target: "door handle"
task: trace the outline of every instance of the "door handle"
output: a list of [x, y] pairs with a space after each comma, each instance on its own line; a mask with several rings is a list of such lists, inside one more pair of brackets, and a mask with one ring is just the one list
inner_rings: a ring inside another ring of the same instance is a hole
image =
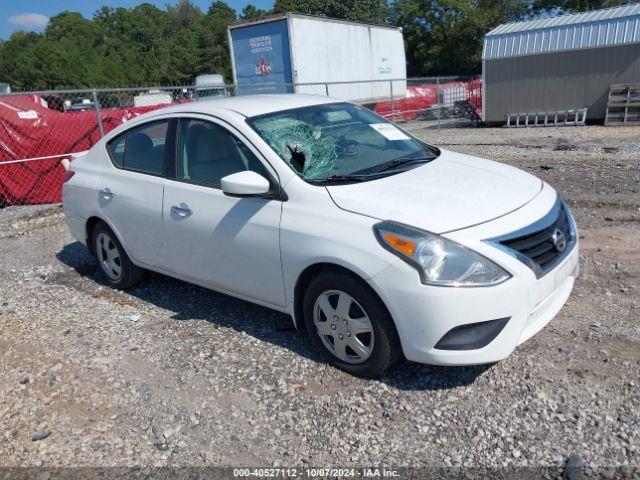
[[99, 193], [102, 198], [106, 200], [108, 200], [112, 199], [114, 195], [110, 190], [109, 188], [103, 188]]
[[171, 214], [173, 214], [182, 217], [187, 217], [193, 214], [192, 210], [185, 204], [180, 204], [179, 206], [177, 205], [172, 206], [170, 210]]

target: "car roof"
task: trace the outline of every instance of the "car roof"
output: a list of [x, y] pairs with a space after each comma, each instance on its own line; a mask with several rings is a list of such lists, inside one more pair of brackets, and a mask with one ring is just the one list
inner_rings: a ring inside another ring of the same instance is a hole
[[244, 95], [228, 97], [210, 97], [194, 102], [177, 105], [162, 110], [164, 114], [172, 110], [183, 112], [187, 111], [197, 113], [214, 113], [222, 109], [232, 111], [248, 117], [271, 113], [290, 109], [323, 104], [334, 103], [340, 101], [326, 96], [302, 94], [258, 94], [254, 95]]

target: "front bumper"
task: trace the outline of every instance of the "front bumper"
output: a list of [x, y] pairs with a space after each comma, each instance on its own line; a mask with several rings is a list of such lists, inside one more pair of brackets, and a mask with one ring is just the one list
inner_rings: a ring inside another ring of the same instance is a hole
[[[547, 192], [542, 198], [517, 212], [485, 225], [445, 235], [449, 238], [472, 248], [495, 261], [512, 274], [512, 278], [499, 285], [488, 287], [464, 288], [435, 287], [422, 284], [415, 268], [402, 261], [398, 261], [371, 279], [372, 284], [387, 306], [395, 322], [406, 358], [416, 362], [441, 365], [466, 365], [490, 363], [504, 359], [519, 345], [535, 334], [554, 318], [566, 301], [572, 289], [578, 273], [579, 246], [577, 241], [569, 254], [554, 269], [538, 279], [532, 270], [510, 255], [485, 242], [473, 239], [491, 238], [495, 232], [513, 230], [514, 220], [520, 223], [529, 221], [549, 209], [555, 199], [555, 192]], [[484, 347], [472, 350], [442, 350], [435, 347], [439, 340], [452, 329], [458, 326], [509, 317], [509, 321], [495, 338]]]

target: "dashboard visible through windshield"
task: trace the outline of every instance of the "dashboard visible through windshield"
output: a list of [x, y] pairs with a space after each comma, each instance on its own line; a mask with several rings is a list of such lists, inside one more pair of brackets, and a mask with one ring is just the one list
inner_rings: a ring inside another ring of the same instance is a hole
[[288, 165], [307, 182], [314, 183], [364, 181], [400, 172], [432, 160], [439, 155], [439, 150], [416, 139], [383, 118], [362, 107], [348, 103], [333, 103], [300, 108], [253, 117], [247, 121], [253, 128]]

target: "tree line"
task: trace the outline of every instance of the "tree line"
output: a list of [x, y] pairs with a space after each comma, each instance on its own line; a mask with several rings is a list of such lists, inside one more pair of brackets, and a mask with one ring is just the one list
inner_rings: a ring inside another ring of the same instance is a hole
[[191, 84], [198, 74], [219, 73], [232, 80], [227, 35], [227, 26], [240, 20], [254, 20], [270, 14], [290, 11], [310, 15], [319, 15], [365, 23], [390, 25], [402, 27], [406, 46], [408, 76], [470, 74], [480, 73], [482, 41], [484, 34], [497, 25], [507, 22], [528, 19], [551, 14], [590, 10], [629, 2], [625, 0], [390, 0], [276, 0], [273, 9], [266, 11], [247, 4], [240, 13], [221, 0], [214, 1], [205, 13], [189, 0], [181, 0], [175, 5], [160, 9], [145, 2], [133, 8], [100, 8], [90, 20], [75, 12], [65, 11], [53, 17], [43, 33], [16, 31], [8, 40], [0, 41], [0, 83], [9, 83], [13, 90]]

